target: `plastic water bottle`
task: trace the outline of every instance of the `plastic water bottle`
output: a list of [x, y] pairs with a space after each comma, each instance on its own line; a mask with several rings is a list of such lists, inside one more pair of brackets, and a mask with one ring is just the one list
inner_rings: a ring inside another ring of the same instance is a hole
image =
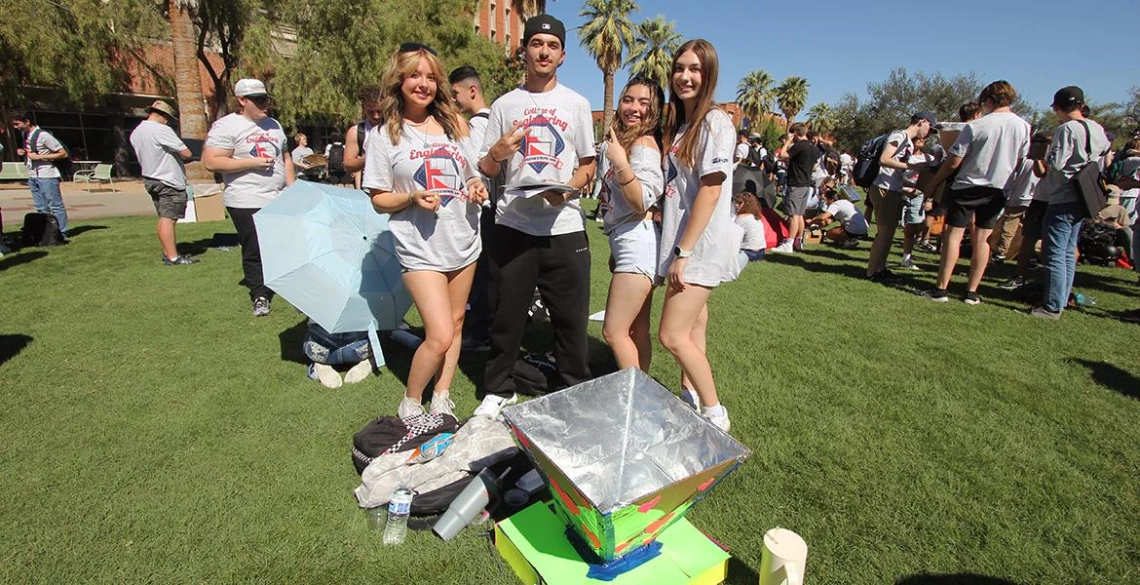
[[410, 507], [413, 500], [414, 492], [409, 488], [401, 486], [392, 493], [388, 507], [388, 518], [383, 537], [383, 544], [388, 545], [397, 545], [403, 543], [406, 535], [408, 518], [410, 514]]

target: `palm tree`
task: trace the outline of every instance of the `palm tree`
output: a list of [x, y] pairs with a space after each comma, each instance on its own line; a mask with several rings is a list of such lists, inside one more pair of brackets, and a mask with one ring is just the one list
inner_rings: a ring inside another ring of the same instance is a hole
[[[190, 13], [196, 5], [196, 0], [167, 0], [168, 17], [171, 29], [171, 36], [175, 74], [175, 94], [178, 107], [180, 128], [182, 137], [200, 140], [205, 140], [208, 128], [197, 53], [197, 36]], [[201, 167], [200, 163], [190, 163], [186, 168], [188, 179], [196, 181], [213, 181], [213, 175]]]
[[582, 46], [594, 57], [598, 66], [602, 70], [604, 82], [604, 128], [608, 128], [612, 120], [614, 73], [622, 64], [623, 52], [634, 45], [635, 39], [634, 31], [635, 27], [629, 18], [630, 12], [637, 10], [638, 6], [634, 0], [586, 0], [583, 9], [578, 15], [587, 19], [578, 32]]
[[666, 21], [662, 14], [637, 25], [634, 44], [631, 48], [626, 66], [631, 68], [631, 74], [644, 76], [657, 82], [663, 90], [667, 90], [670, 76], [673, 56], [683, 39], [675, 30], [674, 21]]
[[783, 83], [775, 89], [776, 100], [787, 121], [789, 126], [794, 122], [794, 118], [802, 109], [807, 101], [809, 84], [805, 78], [793, 76], [785, 79]]
[[819, 103], [812, 107], [808, 113], [808, 123], [818, 134], [827, 135], [831, 133], [836, 127], [836, 117], [835, 113], [827, 103]]
[[761, 69], [756, 69], [747, 74], [745, 78], [741, 80], [737, 88], [736, 100], [743, 113], [749, 119], [751, 127], [758, 127], [764, 115], [770, 114], [774, 93], [772, 89], [773, 77]]
[[546, 4], [545, 0], [514, 0], [515, 11], [524, 21], [529, 18], [536, 15], [545, 13]]

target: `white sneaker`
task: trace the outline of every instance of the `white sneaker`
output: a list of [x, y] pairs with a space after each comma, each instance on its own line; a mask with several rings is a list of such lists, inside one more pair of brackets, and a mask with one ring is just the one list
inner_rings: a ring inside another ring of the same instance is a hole
[[794, 254], [793, 243], [791, 239], [786, 239], [784, 242], [773, 248], [769, 251], [770, 253], [785, 254]]
[[481, 416], [495, 420], [499, 420], [502, 408], [517, 403], [518, 399], [517, 394], [512, 394], [511, 398], [505, 398], [490, 394], [488, 394], [474, 411], [473, 416]]
[[681, 401], [696, 411], [700, 412], [700, 403], [699, 396], [695, 390], [686, 388], [681, 389], [680, 397]]
[[726, 433], [729, 431], [730, 423], [726, 408], [722, 406], [723, 412], [724, 414], [720, 416], [713, 415], [709, 413], [702, 413], [703, 416]]
[[355, 365], [344, 374], [344, 382], [350, 384], [358, 383], [368, 378], [372, 371], [372, 364], [368, 359]]
[[453, 410], [455, 406], [454, 402], [449, 397], [450, 392], [442, 392], [444, 393], [435, 392], [433, 396], [430, 407], [430, 414], [444, 414], [449, 415], [454, 418], [455, 415]]
[[338, 372], [331, 366], [324, 364], [314, 363], [312, 367], [317, 380], [326, 388], [335, 389], [342, 386], [342, 380]]
[[901, 267], [917, 271], [922, 270], [912, 261], [914, 260], [909, 258], [903, 260], [900, 264]]
[[425, 411], [422, 404], [418, 401], [405, 396], [402, 400], [397, 410], [398, 418], [405, 419], [424, 414]]

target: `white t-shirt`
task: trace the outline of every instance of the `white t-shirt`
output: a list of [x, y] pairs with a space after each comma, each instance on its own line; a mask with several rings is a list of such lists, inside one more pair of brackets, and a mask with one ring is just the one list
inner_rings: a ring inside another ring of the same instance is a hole
[[396, 255], [403, 269], [449, 272], [466, 266], [476, 261], [481, 250], [479, 231], [480, 206], [469, 203], [466, 182], [477, 176], [475, 152], [469, 137], [455, 141], [444, 135], [430, 135], [410, 129], [405, 125], [398, 144], [392, 145], [384, 125], [371, 130], [362, 181], [362, 188], [405, 193], [424, 190], [440, 196], [441, 205], [435, 213], [413, 204], [391, 215], [388, 223], [395, 239]]
[[[661, 165], [661, 156], [659, 151], [635, 143], [628, 156], [633, 176], [637, 178], [642, 188], [641, 202], [644, 209], [651, 207], [662, 193], [664, 188], [664, 177]], [[599, 172], [603, 179], [602, 189], [603, 196], [609, 207], [609, 211], [604, 215], [604, 231], [608, 234], [623, 224], [642, 221], [645, 213], [635, 214], [623, 196], [619, 182], [604, 152], [609, 145], [605, 145], [599, 161]], [[628, 174], [622, 173], [628, 180]]]
[[744, 231], [743, 239], [740, 249], [750, 251], [760, 251], [766, 249], [766, 234], [764, 224], [751, 214], [747, 213], [742, 215], [737, 215], [734, 219], [735, 224], [741, 227]]
[[[916, 188], [920, 174], [919, 170], [916, 168], [902, 171], [903, 181], [903, 187], [909, 187]], [[912, 164], [929, 163], [931, 158], [930, 156], [924, 153], [920, 154], [916, 153], [909, 156], [907, 160], [908, 164]]]
[[[58, 152], [64, 149], [61, 143], [50, 133], [36, 126], [25, 138], [25, 151], [29, 153], [44, 154]], [[34, 161], [29, 158], [25, 158], [29, 178], [61, 178], [60, 172], [54, 161], [38, 160]], [[30, 143], [33, 136], [35, 137], [35, 144]]]
[[848, 233], [856, 235], [866, 235], [868, 231], [868, 225], [865, 217], [855, 206], [850, 200], [838, 199], [826, 208], [826, 213], [831, 214], [832, 218], [840, 223]]
[[176, 189], [185, 189], [186, 183], [184, 164], [179, 153], [189, 149], [169, 125], [151, 120], [143, 120], [130, 134], [130, 142], [136, 153], [143, 177], [158, 181]]
[[1007, 207], [1023, 207], [1028, 206], [1034, 198], [1039, 179], [1033, 171], [1034, 161], [1027, 158], [1022, 161], [1021, 165], [1014, 174], [1009, 186], [1006, 190]]
[[[904, 185], [904, 170], [885, 166], [881, 166], [873, 186], [887, 191], [900, 192]], [[907, 161], [913, 152], [913, 143], [905, 131], [894, 131], [887, 137], [887, 144], [898, 146], [892, 158], [897, 161]]]
[[298, 146], [293, 150], [291, 154], [293, 162], [298, 165], [302, 163], [304, 158], [314, 153], [312, 149], [306, 146]]
[[738, 278], [740, 271], [737, 256], [743, 240], [743, 231], [735, 225], [732, 204], [733, 143], [736, 132], [728, 115], [720, 109], [712, 109], [699, 128], [700, 135], [694, 148], [695, 168], [690, 168], [677, 155], [680, 141], [691, 128], [688, 124], [683, 126], [671, 145], [667, 159], [665, 196], [663, 201], [661, 242], [658, 259], [658, 276], [666, 279], [674, 258], [674, 252], [686, 228], [703, 177], [717, 173], [725, 174], [714, 210], [687, 263], [683, 277], [686, 283], [711, 287]]
[[[505, 185], [544, 182], [569, 183], [580, 159], [595, 157], [592, 116], [588, 100], [562, 85], [557, 85], [549, 92], [533, 94], [519, 87], [502, 96], [493, 103], [479, 157], [484, 156], [501, 137], [510, 132], [514, 122], [522, 122], [529, 130], [527, 137], [521, 141], [519, 150], [506, 161]], [[534, 236], [551, 236], [585, 231], [584, 214], [576, 197], [558, 206], [553, 206], [540, 196], [521, 197], [505, 189], [497, 196], [496, 223]]]
[[473, 145], [478, 148], [482, 146], [485, 136], [489, 120], [490, 108], [483, 108], [469, 119], [470, 137]]
[[1021, 159], [1027, 158], [1031, 133], [1030, 124], [1012, 112], [994, 112], [986, 115], [965, 125], [949, 153], [963, 158], [956, 177], [951, 189], [962, 189], [979, 186], [1006, 190]]
[[849, 172], [852, 168], [856, 160], [849, 154], [843, 151], [840, 156], [841, 165], [842, 169]]
[[[1086, 164], [1098, 164], [1111, 145], [1102, 127], [1096, 121], [1084, 119], [1090, 130], [1087, 134], [1082, 121], [1071, 120], [1058, 127], [1045, 158], [1047, 172], [1038, 187], [1045, 199], [1051, 204], [1078, 202], [1082, 200], [1071, 180]], [[1091, 158], [1086, 153], [1086, 138], [1091, 138]]]
[[737, 143], [734, 152], [734, 158], [736, 162], [743, 164], [748, 162], [750, 148], [748, 143]]
[[271, 170], [250, 170], [223, 174], [225, 189], [223, 193], [223, 204], [228, 207], [247, 209], [260, 209], [276, 198], [285, 187], [285, 158], [286, 136], [280, 124], [274, 118], [266, 117], [256, 122], [240, 114], [235, 113], [228, 115], [214, 123], [207, 136], [205, 146], [232, 151], [234, 159], [246, 159], [262, 157], [274, 157], [276, 161]]

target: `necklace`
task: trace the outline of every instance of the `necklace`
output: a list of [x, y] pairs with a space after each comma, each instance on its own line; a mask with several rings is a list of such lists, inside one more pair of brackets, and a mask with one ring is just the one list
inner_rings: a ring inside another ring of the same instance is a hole
[[429, 148], [431, 140], [428, 134], [420, 131], [418, 128], [428, 124], [426, 123], [432, 119], [429, 115], [429, 118], [420, 124], [410, 124], [405, 118], [404, 123], [406, 128], [413, 136], [413, 138], [419, 139], [423, 148]]

